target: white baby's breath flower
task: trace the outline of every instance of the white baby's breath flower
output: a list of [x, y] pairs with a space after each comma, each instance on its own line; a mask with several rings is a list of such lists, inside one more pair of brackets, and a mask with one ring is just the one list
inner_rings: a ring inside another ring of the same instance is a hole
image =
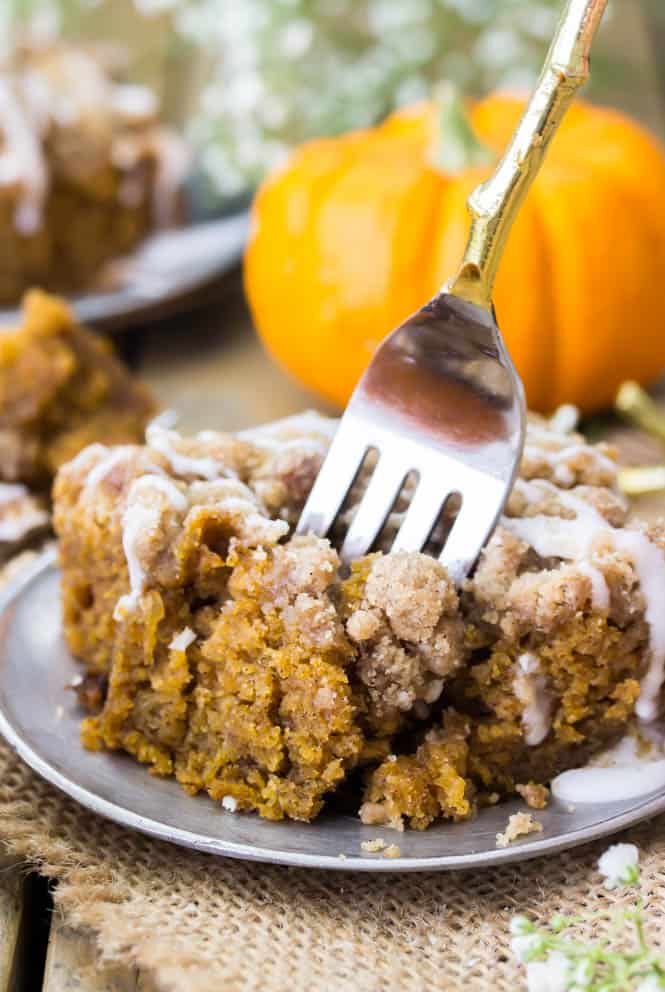
[[623, 843], [610, 846], [603, 854], [598, 861], [598, 870], [605, 879], [605, 887], [610, 890], [622, 885], [628, 885], [634, 883], [639, 878], [639, 853], [636, 845]]
[[574, 989], [579, 988], [583, 989], [588, 987], [592, 983], [594, 976], [594, 966], [592, 960], [585, 959], [576, 966], [573, 975], [573, 980], [575, 984]]
[[561, 951], [552, 951], [544, 961], [532, 961], [527, 964], [526, 975], [528, 992], [568, 992], [571, 987], [571, 962]]
[[291, 58], [296, 58], [304, 54], [311, 45], [314, 34], [314, 24], [304, 19], [295, 19], [288, 24], [283, 30], [278, 38], [279, 51], [284, 55]]
[[[534, 29], [527, 15], [519, 18], [515, 12], [522, 5], [491, 0], [222, 0], [133, 0], [144, 12], [170, 10], [175, 31], [202, 50], [210, 64], [209, 89], [197, 106], [196, 118], [204, 118], [205, 130], [198, 122], [190, 133], [207, 135], [203, 147], [214, 143], [224, 150], [229, 174], [221, 168], [222, 158], [202, 163], [212, 187], [224, 196], [238, 187], [239, 179], [251, 188], [284, 157], [275, 153], [276, 143], [289, 148], [312, 136], [341, 132], [370, 125], [395, 106], [427, 97], [435, 81], [451, 77], [459, 86], [479, 91], [498, 83], [518, 65], [531, 82], [543, 56], [544, 43], [539, 34], [547, 10], [558, 10], [560, 0], [537, 0], [538, 30]], [[247, 154], [247, 133], [262, 146]], [[82, 0], [50, 0], [75, 4]]]
[[516, 936], [511, 940], [511, 948], [516, 957], [523, 962], [529, 961], [535, 956], [543, 951], [544, 947], [543, 937], [537, 933], [529, 933]]
[[145, 16], [160, 14], [174, 9], [178, 4], [179, 0], [134, 0], [134, 4], [138, 12]]
[[535, 926], [527, 916], [519, 914], [512, 917], [510, 921], [509, 928], [511, 935], [517, 937], [533, 932]]
[[665, 987], [665, 981], [662, 976], [655, 973], [645, 976], [636, 988], [635, 992], [661, 992]]

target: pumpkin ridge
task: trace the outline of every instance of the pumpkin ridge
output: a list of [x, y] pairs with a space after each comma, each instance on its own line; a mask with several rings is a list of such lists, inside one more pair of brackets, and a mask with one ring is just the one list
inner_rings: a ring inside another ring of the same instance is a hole
[[[612, 178], [616, 192], [622, 195], [629, 203], [628, 211], [642, 228], [641, 245], [645, 248], [645, 228], [652, 257], [659, 254], [661, 263], [659, 267], [661, 271], [665, 268], [665, 240], [662, 233], [665, 228], [665, 210], [661, 209], [661, 217], [657, 217], [654, 200], [646, 186], [631, 181], [632, 177], [609, 166], [605, 173]], [[626, 366], [626, 378], [637, 379], [645, 385], [650, 385], [660, 379], [665, 365], [665, 335], [657, 335], [649, 332], [655, 321], [651, 322], [643, 317], [640, 326], [636, 327], [636, 337], [630, 339], [630, 347], [625, 349], [629, 353], [631, 364]], [[661, 304], [658, 298], [654, 310]], [[614, 400], [614, 393], [607, 400]], [[651, 286], [651, 278], [647, 282]]]
[[431, 198], [428, 221], [424, 226], [424, 250], [420, 272], [422, 307], [441, 291], [442, 286], [437, 286], [434, 270], [436, 257], [434, 247], [436, 243], [436, 237], [439, 227], [442, 204], [445, 193], [445, 185], [452, 180], [432, 169], [441, 183], [435, 194]]
[[555, 320], [556, 306], [553, 276], [556, 265], [556, 255], [543, 214], [547, 207], [537, 190], [531, 189], [535, 209], [534, 214], [540, 237], [539, 242], [545, 276], [541, 281], [540, 292], [546, 298], [546, 305], [542, 307], [543, 322], [547, 324], [540, 335], [539, 344], [543, 343], [548, 352], [549, 364], [553, 371], [545, 391], [547, 411], [553, 410], [557, 404], [555, 398], [560, 393], [559, 373], [560, 353], [558, 345], [559, 341]]
[[[552, 381], [555, 388], [563, 387], [581, 397], [578, 403], [583, 412], [609, 405], [614, 397], [613, 368], [620, 367], [622, 377], [643, 382], [657, 378], [665, 359], [665, 339], [654, 333], [652, 328], [658, 328], [659, 288], [652, 283], [649, 272], [641, 266], [639, 256], [643, 251], [632, 236], [644, 223], [644, 215], [652, 205], [637, 194], [631, 182], [615, 183], [613, 170], [595, 170], [592, 179], [582, 163], [565, 166], [558, 163], [549, 176], [556, 190], [565, 183], [566, 197], [559, 200], [557, 210], [544, 214], [550, 222], [548, 239], [568, 243], [568, 254], [554, 259], [560, 263], [552, 270], [562, 272], [555, 294], [555, 323], [559, 358], [556, 366], [557, 378]], [[615, 281], [632, 290], [632, 299], [625, 298], [619, 308], [611, 307], [613, 294], [603, 278], [608, 266]], [[595, 216], [593, 197], [600, 199], [604, 213], [612, 223], [611, 231], [585, 226], [585, 221]], [[665, 261], [665, 247], [661, 233], [661, 253], [661, 272]], [[606, 248], [615, 242], [620, 246], [614, 253]], [[585, 270], [583, 282], [578, 274]]]
[[[381, 341], [412, 312], [422, 305], [420, 293], [414, 284], [413, 269], [422, 256], [422, 238], [399, 238], [399, 231], [414, 230], [415, 218], [419, 212], [418, 202], [425, 195], [430, 199], [431, 194], [424, 189], [429, 180], [422, 169], [414, 170], [414, 159], [409, 156], [403, 158], [407, 162], [406, 171], [408, 182], [402, 186], [401, 176], [398, 195], [397, 185], [382, 192], [385, 198], [385, 215], [389, 216], [392, 210], [395, 219], [389, 271], [382, 311], [385, 315], [384, 325]], [[401, 163], [404, 153], [402, 141], [396, 142], [394, 136], [382, 137], [390, 145], [395, 144], [398, 155], [392, 155], [392, 170], [399, 170], [400, 176], [405, 171]], [[412, 243], [409, 257], [401, 256], [402, 242]], [[412, 294], [412, 298], [407, 304], [402, 297]]]
[[[311, 204], [304, 229], [295, 236], [289, 235], [289, 248], [301, 285], [308, 282], [313, 286], [318, 281], [303, 277], [303, 259], [305, 272], [313, 260], [309, 245], [316, 242], [315, 233], [322, 206], [348, 169], [352, 168], [364, 152], [369, 131], [362, 129], [346, 136], [340, 140], [348, 142], [344, 157], [328, 172], [315, 177], [308, 192]], [[309, 316], [306, 307], [298, 307], [290, 316], [291, 322], [298, 314], [298, 324], [291, 327], [292, 336], [298, 339], [299, 347], [291, 350], [288, 359], [283, 358], [280, 340], [264, 334], [263, 340], [271, 356], [288, 375], [308, 382], [328, 399], [338, 403], [326, 388], [326, 378], [320, 379], [321, 354], [317, 355], [313, 352], [320, 351], [320, 342], [315, 341], [309, 334], [302, 332]], [[312, 151], [336, 138], [313, 139], [299, 150]], [[253, 283], [253, 277], [250, 273], [253, 257], [251, 251], [245, 257], [246, 274]], [[269, 326], [259, 318], [259, 314], [257, 310], [254, 315], [257, 326]], [[292, 172], [280, 177], [280, 182], [292, 181]], [[250, 291], [247, 298], [252, 299], [253, 295]]]
[[[330, 181], [321, 187], [318, 193], [315, 206], [308, 221], [306, 238], [301, 239], [301, 244], [308, 246], [309, 261], [314, 271], [320, 273], [321, 269], [315, 263], [315, 259], [320, 259], [318, 239], [312, 235], [318, 228], [322, 210], [329, 197], [334, 197], [336, 190], [347, 176], [365, 156], [367, 149], [367, 141], [358, 141], [357, 145], [348, 159], [341, 163], [330, 177]], [[321, 355], [314, 353], [320, 351], [320, 341], [315, 341], [308, 335], [300, 335], [300, 355], [306, 357], [309, 375], [311, 369], [315, 369], [314, 376], [320, 381], [316, 388], [329, 400], [339, 406], [339, 400], [334, 393], [338, 383], [333, 384], [332, 392], [328, 386], [329, 371], [327, 367], [322, 377], [320, 372], [322, 363]], [[302, 346], [311, 341], [313, 346], [313, 352], [311, 356]], [[340, 349], [340, 339], [329, 339], [334, 349]], [[317, 245], [317, 252], [312, 252], [309, 246], [313, 243]], [[368, 135], [368, 140], [372, 141], [371, 132], [360, 132]], [[289, 365], [286, 369], [293, 374], [293, 366]], [[321, 280], [318, 274], [316, 282]]]

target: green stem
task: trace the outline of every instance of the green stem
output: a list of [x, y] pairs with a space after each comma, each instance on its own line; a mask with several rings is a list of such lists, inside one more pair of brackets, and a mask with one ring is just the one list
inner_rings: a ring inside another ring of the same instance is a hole
[[472, 127], [458, 89], [452, 83], [441, 83], [434, 91], [434, 102], [438, 112], [439, 132], [437, 144], [432, 155], [432, 162], [441, 172], [455, 174], [472, 167], [489, 165], [495, 157], [490, 149], [479, 140]]

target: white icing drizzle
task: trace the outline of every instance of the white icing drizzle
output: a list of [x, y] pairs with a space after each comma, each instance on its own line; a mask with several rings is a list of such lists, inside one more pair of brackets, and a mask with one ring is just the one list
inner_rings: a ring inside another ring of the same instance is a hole
[[137, 478], [130, 487], [122, 520], [123, 532], [123, 548], [129, 572], [130, 592], [120, 597], [114, 610], [114, 620], [121, 620], [137, 607], [145, 587], [146, 577], [138, 552], [138, 544], [141, 537], [147, 533], [153, 532], [159, 525], [163, 510], [163, 506], [157, 503], [148, 504], [137, 497], [143, 493], [157, 490], [166, 497], [172, 508], [180, 512], [185, 512], [189, 505], [186, 497], [176, 485], [166, 477], [148, 474]]
[[130, 586], [130, 592], [120, 597], [117, 602], [114, 610], [113, 617], [116, 621], [123, 619], [127, 613], [136, 609], [141, 595], [144, 589], [146, 576], [137, 552], [137, 544], [142, 533], [152, 530], [157, 524], [160, 513], [153, 508], [140, 504], [134, 504], [125, 511], [123, 518], [123, 548], [128, 567]]
[[17, 512], [5, 519], [0, 518], [0, 542], [13, 542], [20, 541], [33, 531], [44, 527], [50, 522], [47, 512], [32, 504], [20, 508]]
[[173, 637], [169, 645], [169, 649], [180, 652], [185, 652], [190, 645], [196, 641], [197, 636], [191, 628], [186, 627]]
[[580, 442], [576, 442], [556, 449], [550, 449], [527, 443], [524, 449], [524, 457], [537, 461], [543, 461], [549, 465], [556, 480], [563, 485], [572, 485], [575, 480], [575, 473], [569, 462], [583, 455], [599, 469], [603, 469], [608, 473], [613, 481], [617, 474], [617, 467], [614, 461], [596, 448], [590, 446]]
[[27, 487], [22, 484], [0, 483], [0, 505], [6, 504], [27, 496], [28, 492]]
[[659, 760], [639, 767], [617, 767], [613, 768], [589, 766], [564, 772], [555, 778], [551, 784], [552, 795], [560, 801], [574, 804], [611, 802], [636, 798], [665, 787], [665, 760]]
[[27, 488], [23, 484], [0, 483], [0, 542], [16, 542], [22, 540], [30, 533], [47, 525], [49, 520], [48, 514], [31, 499]]
[[188, 519], [194, 522], [199, 513], [208, 513], [211, 507], [236, 515], [238, 520], [233, 522], [238, 528], [237, 539], [245, 540], [251, 537], [251, 545], [257, 545], [266, 544], [271, 545], [275, 543], [288, 533], [289, 527], [285, 521], [271, 519], [262, 515], [258, 510], [257, 504], [241, 498], [230, 497], [218, 501], [214, 500], [207, 504], [201, 504], [192, 508]]
[[526, 652], [519, 656], [516, 663], [516, 672], [513, 683], [513, 690], [517, 698], [523, 705], [522, 719], [525, 741], [528, 746], [537, 746], [545, 739], [551, 727], [552, 701], [548, 688], [546, 677], [541, 673], [539, 660], [536, 655]]
[[[175, 473], [179, 475], [200, 477], [209, 481], [213, 481], [222, 477], [231, 478], [235, 477], [235, 472], [218, 459], [211, 456], [197, 457], [182, 454], [176, 447], [177, 443], [182, 440], [181, 435], [171, 427], [177, 422], [177, 417], [173, 411], [167, 411], [151, 421], [146, 428], [146, 441], [149, 446], [164, 456]], [[199, 440], [203, 440], [199, 435]]]
[[260, 508], [251, 490], [237, 479], [217, 479], [212, 482], [194, 481], [188, 485], [187, 495], [169, 478], [163, 474], [145, 474], [134, 480], [129, 490], [122, 520], [122, 544], [128, 568], [130, 590], [117, 601], [113, 618], [120, 620], [137, 607], [145, 587], [146, 577], [138, 552], [139, 540], [147, 533], [153, 532], [159, 527], [164, 507], [148, 497], [160, 492], [176, 512], [187, 515], [188, 523], [195, 525], [198, 514], [208, 514], [215, 509], [225, 512], [236, 518], [233, 522], [237, 534], [236, 541], [251, 539], [252, 544], [274, 544], [289, 531], [288, 524], [283, 521], [270, 519], [260, 514]]
[[528, 420], [526, 438], [527, 443], [538, 442], [548, 445], [555, 443], [560, 443], [565, 436], [561, 432], [554, 429], [548, 425], [544, 426]]
[[127, 445], [123, 445], [111, 449], [107, 449], [108, 453], [89, 471], [85, 482], [84, 491], [88, 493], [96, 487], [112, 470], [117, 465], [126, 461], [131, 453], [137, 449]]
[[576, 428], [578, 424], [580, 416], [579, 409], [572, 404], [563, 404], [557, 408], [549, 419], [549, 425], [553, 431], [563, 434], [567, 434], [573, 432]]
[[173, 509], [180, 512], [184, 512], [188, 509], [189, 503], [187, 497], [178, 487], [174, 482], [164, 475], [157, 475], [147, 474], [138, 478], [132, 485], [130, 492], [135, 494], [143, 489], [156, 490], [162, 493], [167, 499]]
[[287, 533], [289, 528], [286, 522], [269, 518], [261, 513], [261, 505], [252, 491], [246, 484], [235, 478], [216, 480], [212, 482], [195, 481], [190, 484], [188, 492], [193, 516], [200, 511], [208, 512], [211, 507], [221, 510], [237, 518], [237, 525], [243, 537], [251, 535], [256, 542], [274, 543]]
[[68, 469], [86, 469], [91, 462], [94, 462], [98, 455], [103, 455], [107, 453], [111, 450], [106, 445], [96, 442], [83, 449], [67, 463]]
[[528, 542], [542, 558], [556, 557], [581, 563], [590, 557], [592, 545], [599, 534], [610, 539], [615, 550], [626, 553], [632, 560], [645, 602], [645, 617], [650, 633], [650, 658], [648, 670], [642, 680], [640, 694], [635, 711], [642, 720], [652, 720], [657, 716], [658, 699], [665, 677], [665, 609], [661, 606], [665, 592], [665, 555], [643, 532], [613, 527], [592, 505], [568, 491], [562, 490], [543, 480], [530, 483], [518, 479], [516, 484], [528, 497], [538, 499], [543, 489], [554, 493], [561, 504], [575, 513], [574, 520], [540, 514], [527, 518], [502, 518], [503, 525], [518, 537]]
[[[241, 440], [247, 441], [257, 447], [270, 451], [280, 451], [295, 448], [309, 450], [317, 454], [325, 454], [339, 425], [336, 419], [325, 417], [312, 410], [308, 411], [239, 432], [236, 436]], [[313, 437], [314, 433], [321, 437]]]
[[562, 773], [551, 782], [552, 794], [562, 802], [582, 803], [619, 801], [638, 797], [665, 787], [665, 751], [662, 733], [650, 732], [652, 727], [646, 727], [637, 734], [628, 732], [617, 745], [594, 757], [587, 766]]
[[41, 146], [41, 136], [37, 121], [33, 119], [30, 112], [8, 80], [0, 78], [0, 126], [4, 141], [0, 145], [0, 185], [19, 184], [21, 192], [14, 216], [14, 224], [19, 233], [26, 236], [34, 234], [40, 228], [42, 208], [48, 189], [48, 174]]
[[645, 618], [650, 630], [650, 663], [646, 673], [641, 682], [640, 695], [636, 704], [636, 713], [640, 719], [647, 721], [655, 719], [658, 713], [658, 700], [665, 676], [665, 609], [662, 604], [665, 590], [665, 554], [641, 532], [615, 530], [614, 537], [616, 546], [631, 556], [640, 582], [640, 588], [646, 604]]
[[604, 575], [601, 570], [594, 566], [588, 561], [582, 561], [577, 563], [577, 567], [578, 571], [584, 574], [590, 579], [591, 585], [591, 597], [592, 607], [599, 612], [608, 612], [610, 607], [610, 590]]

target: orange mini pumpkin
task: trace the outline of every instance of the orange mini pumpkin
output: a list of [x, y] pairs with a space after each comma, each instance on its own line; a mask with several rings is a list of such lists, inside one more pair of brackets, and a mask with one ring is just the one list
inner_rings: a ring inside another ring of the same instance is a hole
[[[381, 338], [434, 294], [459, 266], [468, 231], [467, 195], [490, 168], [465, 165], [446, 170], [436, 164], [436, 148], [445, 145], [433, 103], [395, 113], [377, 128], [308, 143], [293, 153], [286, 167], [268, 179], [257, 194], [253, 209], [253, 228], [245, 264], [246, 289], [259, 332], [274, 357], [306, 385], [340, 406], [344, 404]], [[620, 113], [577, 102], [567, 115], [514, 226], [499, 270], [494, 297], [499, 322], [524, 383], [531, 408], [549, 412], [562, 402], [573, 402], [587, 413], [609, 405], [621, 380], [631, 378], [646, 384], [657, 378], [665, 363], [665, 155], [651, 135]], [[497, 93], [474, 105], [469, 116], [476, 135], [496, 156], [504, 149], [524, 107], [523, 100]]]

